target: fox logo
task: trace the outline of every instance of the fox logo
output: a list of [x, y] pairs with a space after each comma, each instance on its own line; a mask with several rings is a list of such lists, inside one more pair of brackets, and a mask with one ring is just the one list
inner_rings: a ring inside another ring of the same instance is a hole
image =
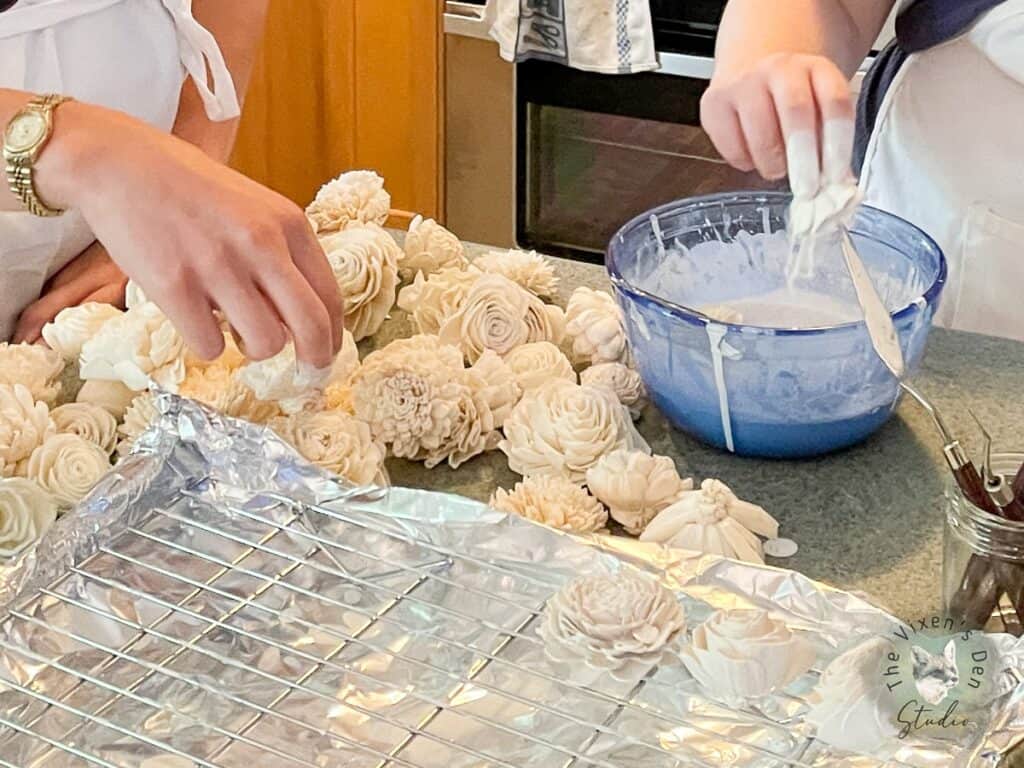
[[956, 660], [956, 645], [954, 640], [950, 640], [941, 655], [934, 655], [916, 645], [912, 647], [913, 665], [913, 675], [917, 689], [923, 700], [934, 706], [940, 704], [959, 683], [959, 673]]

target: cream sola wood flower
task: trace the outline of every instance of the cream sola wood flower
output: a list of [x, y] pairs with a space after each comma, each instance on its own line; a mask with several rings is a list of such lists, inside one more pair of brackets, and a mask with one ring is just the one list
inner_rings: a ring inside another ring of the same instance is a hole
[[657, 514], [681, 498], [685, 493], [693, 489], [693, 480], [680, 478], [672, 458], [661, 456], [651, 456], [641, 451], [615, 450], [603, 456], [586, 472], [586, 481], [591, 493], [608, 508], [612, 518], [621, 524], [631, 534], [640, 534]]
[[386, 231], [373, 223], [325, 236], [320, 240], [345, 301], [345, 325], [357, 342], [376, 333], [384, 322], [395, 303], [398, 278], [398, 261], [402, 254], [394, 240]]
[[608, 513], [600, 503], [584, 489], [564, 477], [558, 476], [535, 476], [516, 484], [512, 491], [498, 489], [491, 497], [490, 506], [499, 511], [518, 515], [535, 522], [560, 530], [582, 534], [601, 532], [607, 525]]
[[33, 451], [27, 465], [26, 476], [52, 495], [61, 505], [72, 506], [82, 499], [110, 469], [109, 455], [94, 443], [74, 434], [59, 434], [51, 437]]
[[146, 390], [152, 381], [169, 391], [175, 392], [185, 375], [185, 346], [182, 338], [170, 321], [155, 304], [147, 302], [107, 321], [92, 338], [83, 345], [80, 361], [80, 375], [83, 380], [119, 381], [136, 392]]
[[[264, 411], [255, 403], [276, 404], [286, 413], [296, 413], [316, 403], [325, 389], [332, 384], [347, 380], [359, 366], [359, 352], [352, 334], [346, 329], [343, 335], [342, 347], [330, 368], [318, 370], [302, 364], [297, 360], [295, 346], [290, 341], [279, 354], [266, 360], [247, 364], [232, 374], [237, 383], [253, 393], [256, 402], [249, 406]], [[250, 416], [258, 415], [250, 410]]]
[[189, 369], [178, 393], [183, 397], [189, 398], [201, 403], [226, 416], [261, 424], [281, 415], [281, 407], [276, 403], [259, 400], [251, 390], [238, 380], [233, 369], [226, 366], [215, 365], [202, 368]]
[[118, 428], [119, 441], [117, 445], [117, 454], [122, 457], [128, 455], [131, 451], [137, 438], [155, 422], [159, 415], [155, 398], [152, 393], [146, 392], [137, 396], [125, 413], [124, 419]]
[[465, 256], [464, 247], [459, 238], [432, 219], [425, 219], [421, 216], [416, 216], [411, 223], [404, 243], [403, 254], [399, 261], [399, 275], [403, 281], [411, 281], [419, 272], [428, 275], [447, 269], [464, 270], [468, 263]]
[[322, 187], [306, 211], [307, 216], [318, 234], [337, 232], [347, 228], [351, 223], [385, 225], [390, 213], [391, 197], [385, 190], [383, 178], [371, 171], [351, 171], [342, 174]]
[[505, 360], [515, 377], [518, 384], [524, 392], [532, 391], [550, 380], [559, 379], [577, 383], [577, 375], [570, 361], [554, 343], [544, 341], [525, 344], [514, 349], [505, 356]]
[[120, 382], [110, 382], [97, 380], [84, 381], [75, 402], [99, 406], [109, 412], [117, 421], [121, 420], [137, 394]]
[[338, 411], [321, 411], [317, 412], [305, 412], [273, 420], [269, 426], [283, 439], [295, 448], [308, 461], [359, 486], [382, 482], [385, 449], [373, 440], [369, 426], [358, 419]]
[[64, 362], [60, 355], [45, 347], [37, 345], [0, 343], [0, 384], [14, 385], [19, 384], [27, 388], [35, 400], [43, 402], [52, 407], [56, 402], [62, 388], [58, 379], [64, 368]]
[[639, 418], [646, 404], [646, 390], [639, 374], [621, 363], [599, 363], [584, 370], [580, 375], [580, 382], [585, 385], [605, 388], [614, 393], [621, 403], [629, 409], [634, 420]]
[[774, 538], [778, 535], [778, 522], [759, 506], [741, 500], [723, 483], [717, 480], [705, 480], [699, 490], [686, 492], [678, 501], [663, 510], [649, 524], [641, 537], [641, 541], [659, 543], [669, 547], [685, 549], [756, 563], [763, 563], [763, 549], [759, 537]]
[[0, 475], [7, 477], [24, 474], [25, 466], [33, 451], [47, 439], [56, 433], [56, 429], [50, 416], [49, 409], [45, 403], [35, 401], [28, 389], [20, 384], [0, 384]]
[[86, 403], [69, 403], [57, 407], [50, 413], [58, 434], [71, 434], [76, 435], [100, 447], [108, 455], [114, 452], [118, 437], [117, 420], [106, 410], [100, 406]]
[[41, 333], [46, 344], [64, 360], [68, 362], [77, 360], [85, 343], [99, 332], [100, 328], [108, 321], [123, 314], [121, 310], [109, 304], [93, 302], [67, 308], [58, 313], [54, 320], [44, 326]]
[[627, 410], [606, 390], [578, 385], [562, 380], [553, 380], [525, 394], [504, 423], [506, 439], [499, 446], [507, 456], [511, 470], [528, 477], [535, 475], [561, 475], [581, 484], [587, 473], [605, 455], [617, 449], [651, 451], [634, 426]]
[[[585, 577], [571, 582], [548, 600], [539, 634], [544, 638], [546, 654], [554, 661], [575, 666], [582, 660], [592, 672], [609, 673], [617, 680], [636, 681], [665, 659], [686, 627], [685, 612], [674, 594], [652, 578], [625, 569], [614, 575]], [[574, 675], [584, 671], [577, 668], [570, 673]]]
[[484, 272], [502, 275], [538, 297], [555, 297], [559, 283], [554, 267], [546, 258], [534, 251], [525, 251], [513, 249], [508, 251], [490, 251], [474, 260], [473, 265]]
[[13, 557], [40, 539], [56, 520], [58, 511], [57, 501], [33, 481], [23, 478], [0, 478], [0, 558]]
[[560, 342], [564, 335], [565, 320], [563, 311], [557, 307], [545, 304], [535, 296], [503, 276], [484, 274], [474, 283], [459, 309], [442, 324], [439, 335], [444, 342], [461, 348], [469, 362], [475, 362], [485, 350], [489, 349], [502, 356], [523, 344], [540, 341]]
[[622, 311], [610, 294], [581, 287], [576, 289], [570, 298], [566, 311], [566, 334], [571, 343], [573, 361], [581, 364], [596, 364], [606, 362], [629, 363], [629, 350]]
[[400, 290], [397, 301], [399, 308], [409, 313], [414, 326], [420, 334], [438, 334], [445, 321], [459, 310], [481, 273], [473, 267], [465, 270], [450, 268], [429, 276], [420, 273], [416, 275], [412, 284]]
[[812, 646], [787, 627], [786, 623], [762, 610], [719, 610], [705, 622], [694, 629], [690, 643], [680, 650], [680, 657], [685, 667], [708, 695], [731, 706], [741, 707], [787, 686], [810, 669], [817, 657]]

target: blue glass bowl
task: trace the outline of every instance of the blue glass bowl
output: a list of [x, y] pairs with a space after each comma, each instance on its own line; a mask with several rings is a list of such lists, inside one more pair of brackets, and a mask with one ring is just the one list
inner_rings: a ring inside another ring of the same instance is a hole
[[[790, 195], [752, 192], [722, 194], [677, 201], [637, 217], [617, 232], [608, 249], [606, 263], [626, 325], [638, 369], [654, 401], [675, 426], [710, 444], [746, 456], [781, 458], [812, 457], [852, 446], [878, 430], [890, 417], [899, 398], [899, 384], [875, 354], [864, 322], [809, 328], [770, 328], [713, 322], [694, 308], [716, 305], [784, 285], [786, 249], [765, 245], [784, 239]], [[910, 374], [919, 367], [947, 276], [947, 265], [939, 246], [921, 230], [894, 215], [863, 206], [850, 229], [855, 244], [894, 319]], [[837, 248], [824, 248], [834, 262], [816, 289], [850, 301], [856, 297]]]

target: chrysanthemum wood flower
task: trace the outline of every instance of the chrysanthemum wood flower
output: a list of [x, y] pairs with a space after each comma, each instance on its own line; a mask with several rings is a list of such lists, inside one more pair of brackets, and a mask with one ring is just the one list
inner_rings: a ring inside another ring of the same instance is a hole
[[407, 286], [399, 292], [397, 304], [400, 308], [410, 314], [413, 323], [420, 334], [438, 334], [445, 321], [460, 309], [480, 274], [474, 267], [466, 270], [456, 269], [445, 269], [435, 274], [428, 276], [417, 274], [412, 285]]
[[57, 407], [50, 413], [58, 434], [71, 434], [76, 435], [100, 447], [108, 456], [115, 450], [117, 439], [117, 421], [108, 411], [97, 405], [82, 403], [69, 403]]
[[540, 634], [545, 641], [547, 654], [552, 660], [572, 665], [582, 661], [593, 670], [608, 673], [617, 680], [632, 681], [640, 679], [652, 668], [665, 660], [666, 653], [676, 642], [686, 625], [684, 610], [673, 593], [652, 578], [624, 569], [615, 575], [581, 578], [568, 584], [548, 601]]
[[125, 414], [123, 422], [118, 428], [119, 440], [117, 447], [117, 454], [122, 457], [128, 455], [131, 451], [137, 438], [151, 426], [159, 416], [154, 395], [147, 392], [139, 395], [135, 398]]
[[109, 382], [97, 380], [91, 380], [83, 383], [75, 402], [96, 405], [103, 408], [109, 412], [117, 421], [121, 420], [137, 394], [120, 382]]
[[605, 455], [617, 449], [650, 451], [649, 447], [634, 427], [627, 410], [606, 390], [576, 385], [563, 380], [553, 380], [526, 394], [506, 420], [504, 427], [506, 438], [499, 446], [508, 457], [510, 468], [521, 475], [561, 475], [580, 483], [584, 482], [587, 472]]
[[56, 500], [33, 481], [23, 478], [0, 479], [0, 558], [6, 558], [15, 556], [34, 543], [50, 528], [56, 519], [58, 510]]
[[575, 362], [593, 364], [608, 362], [629, 363], [629, 350], [622, 311], [611, 295], [580, 286], [571, 296], [566, 311], [566, 332], [572, 343], [572, 355]]
[[657, 514], [681, 498], [685, 492], [692, 490], [693, 484], [692, 480], [680, 478], [672, 459], [664, 456], [652, 456], [640, 451], [617, 450], [604, 455], [586, 474], [586, 480], [591, 493], [609, 508], [611, 516], [633, 535], [640, 534]]
[[577, 375], [570, 361], [556, 345], [546, 341], [541, 341], [522, 345], [514, 349], [505, 357], [505, 361], [512, 371], [518, 384], [524, 392], [533, 390], [554, 379], [559, 379], [577, 383]]
[[758, 535], [774, 539], [778, 534], [778, 522], [759, 506], [740, 500], [725, 484], [715, 480], [704, 480], [700, 490], [687, 492], [676, 502], [659, 513], [642, 534], [641, 540], [755, 563], [763, 563], [763, 549]]
[[82, 499], [110, 469], [109, 456], [96, 444], [74, 434], [59, 434], [51, 437], [33, 451], [27, 466], [27, 477], [37, 483], [63, 505], [72, 506]]
[[54, 320], [43, 327], [42, 337], [50, 348], [68, 362], [77, 360], [86, 341], [93, 337], [107, 321], [123, 314], [121, 310], [107, 303], [87, 303], [79, 306], [67, 308], [58, 313]]
[[395, 304], [398, 279], [398, 259], [403, 255], [394, 240], [386, 231], [374, 224], [351, 228], [320, 239], [345, 301], [345, 325], [357, 342], [376, 333]]
[[501, 275], [485, 274], [475, 282], [458, 311], [444, 322], [438, 334], [443, 341], [460, 347], [470, 362], [475, 362], [485, 350], [489, 349], [503, 356], [522, 344], [539, 341], [559, 342], [564, 335], [564, 314], [560, 308], [545, 304], [535, 296]]
[[144, 303], [106, 322], [95, 336], [83, 345], [80, 363], [80, 375], [85, 380], [120, 381], [135, 391], [142, 391], [148, 388], [151, 379], [168, 391], [176, 391], [185, 374], [185, 347], [182, 339], [170, 321], [154, 303]]
[[607, 526], [608, 515], [603, 506], [584, 489], [564, 477], [556, 476], [536, 476], [517, 483], [512, 491], [498, 489], [491, 497], [490, 506], [497, 510], [511, 514], [516, 514], [535, 522], [560, 530], [582, 534], [593, 533], [603, 530]]
[[215, 365], [202, 368], [189, 369], [178, 393], [182, 396], [195, 400], [227, 416], [261, 424], [281, 415], [281, 408], [276, 403], [259, 400], [253, 391], [240, 382], [231, 368], [224, 366]]
[[369, 426], [358, 419], [338, 411], [323, 411], [319, 412], [305, 412], [273, 420], [270, 424], [271, 428], [310, 462], [340, 476], [359, 487], [381, 481], [385, 455], [384, 448], [373, 440]]
[[620, 402], [628, 408], [634, 420], [639, 418], [646, 404], [646, 391], [639, 373], [621, 363], [599, 363], [584, 370], [580, 376], [581, 383], [589, 386], [604, 387], [615, 393]]
[[784, 687], [809, 670], [815, 660], [814, 650], [809, 644], [789, 629], [784, 622], [773, 617], [764, 610], [720, 610], [694, 630], [691, 643], [681, 650], [680, 657], [687, 669], [708, 695], [731, 706], [741, 706]]
[[421, 216], [416, 216], [411, 223], [404, 244], [404, 253], [399, 262], [399, 273], [402, 280], [407, 281], [412, 279], [419, 273], [430, 275], [449, 268], [463, 270], [467, 265], [463, 245], [458, 237], [432, 219], [425, 219]]
[[557, 293], [559, 281], [552, 264], [537, 252], [512, 249], [508, 251], [490, 251], [474, 260], [474, 266], [487, 273], [499, 274], [511, 280], [538, 297], [554, 297]]
[[306, 211], [307, 217], [319, 234], [341, 231], [353, 223], [385, 225], [390, 212], [391, 198], [384, 188], [384, 179], [372, 171], [351, 171], [342, 174], [322, 187]]
[[0, 475], [7, 477], [24, 474], [24, 467], [32, 453], [45, 440], [55, 434], [56, 430], [45, 403], [35, 401], [28, 389], [20, 384], [0, 384]]
[[39, 345], [0, 343], [0, 384], [14, 385], [20, 384], [27, 388], [35, 400], [45, 403], [51, 407], [55, 404], [61, 388], [58, 378], [64, 369], [64, 362], [60, 355], [51, 350]]

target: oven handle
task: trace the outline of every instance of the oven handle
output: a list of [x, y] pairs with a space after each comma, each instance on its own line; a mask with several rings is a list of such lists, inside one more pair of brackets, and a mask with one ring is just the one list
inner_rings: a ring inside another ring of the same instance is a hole
[[484, 19], [482, 6], [470, 3], [448, 0], [445, 5], [444, 22], [444, 34], [487, 40], [491, 40], [488, 27]]

